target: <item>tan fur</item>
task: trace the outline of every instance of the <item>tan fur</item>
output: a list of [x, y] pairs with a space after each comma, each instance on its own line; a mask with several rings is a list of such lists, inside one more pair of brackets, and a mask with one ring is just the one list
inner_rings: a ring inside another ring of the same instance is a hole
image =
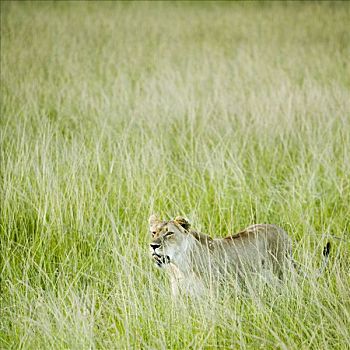
[[181, 216], [169, 221], [162, 221], [152, 214], [149, 221], [152, 236], [151, 249], [152, 256], [158, 266], [166, 269], [170, 275], [173, 293], [176, 294], [182, 291], [191, 294], [201, 294], [213, 282], [231, 282], [244, 281], [248, 275], [253, 276], [261, 275], [266, 276], [274, 275], [281, 278], [284, 270], [291, 260], [291, 242], [286, 232], [277, 226], [266, 224], [252, 225], [236, 234], [221, 238], [213, 239], [209, 236], [191, 229], [189, 222]]

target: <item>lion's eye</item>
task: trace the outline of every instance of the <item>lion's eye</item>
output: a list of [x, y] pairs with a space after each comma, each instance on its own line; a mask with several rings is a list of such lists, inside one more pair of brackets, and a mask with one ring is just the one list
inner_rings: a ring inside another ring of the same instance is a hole
[[153, 231], [151, 232], [152, 236], [155, 236], [156, 232], [157, 231]]
[[168, 232], [163, 236], [165, 237], [169, 237], [173, 235], [175, 233], [173, 232]]

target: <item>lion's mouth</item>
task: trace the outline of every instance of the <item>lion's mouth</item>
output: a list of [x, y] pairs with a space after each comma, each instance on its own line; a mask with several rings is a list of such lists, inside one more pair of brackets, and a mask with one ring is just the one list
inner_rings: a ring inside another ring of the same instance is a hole
[[170, 261], [170, 257], [166, 255], [160, 255], [156, 253], [154, 253], [153, 252], [152, 257], [155, 261], [158, 266], [161, 267], [161, 266], [169, 263]]

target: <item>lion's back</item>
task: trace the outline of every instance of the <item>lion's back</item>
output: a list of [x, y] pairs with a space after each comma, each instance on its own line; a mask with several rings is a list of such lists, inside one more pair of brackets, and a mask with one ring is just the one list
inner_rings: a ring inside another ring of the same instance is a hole
[[274, 270], [278, 270], [291, 255], [291, 241], [287, 233], [281, 228], [275, 225], [267, 224], [254, 224], [237, 233], [215, 241], [219, 255], [224, 255], [228, 260], [232, 260], [232, 263], [238, 263], [239, 266], [244, 265], [249, 265], [261, 268], [265, 264], [269, 263], [274, 266]]

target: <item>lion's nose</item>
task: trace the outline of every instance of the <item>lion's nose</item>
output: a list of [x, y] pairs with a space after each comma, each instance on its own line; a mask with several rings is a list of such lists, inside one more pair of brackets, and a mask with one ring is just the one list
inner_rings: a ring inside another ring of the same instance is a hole
[[160, 247], [160, 244], [156, 243], [152, 243], [150, 244], [151, 248], [153, 248], [155, 250]]

